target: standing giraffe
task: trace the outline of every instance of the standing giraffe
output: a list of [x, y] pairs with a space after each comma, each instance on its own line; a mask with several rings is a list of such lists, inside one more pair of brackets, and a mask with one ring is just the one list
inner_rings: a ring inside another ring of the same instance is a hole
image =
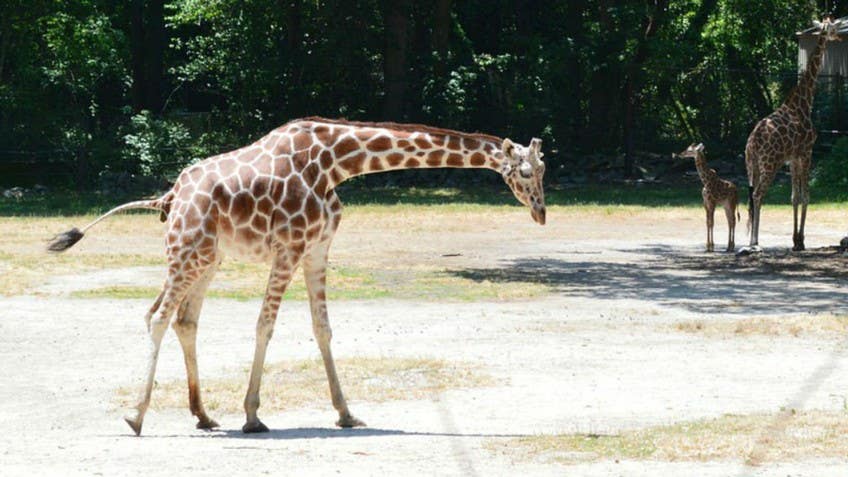
[[[837, 33], [843, 22], [826, 18], [821, 22], [813, 22], [819, 30], [818, 42], [796, 87], [778, 109], [757, 123], [749, 136], [745, 150], [747, 171], [749, 182], [749, 213], [750, 251], [759, 251], [758, 238], [761, 207], [765, 196], [778, 170], [784, 163], [789, 162], [792, 181], [793, 227], [793, 251], [804, 251], [804, 230], [807, 207], [809, 200], [808, 185], [812, 151], [817, 135], [811, 119], [811, 114], [817, 78], [828, 41], [839, 40]], [[802, 205], [799, 224], [798, 205]]]
[[166, 246], [168, 269], [164, 287], [145, 317], [150, 338], [146, 380], [133, 412], [124, 418], [138, 436], [150, 401], [160, 343], [174, 312], [178, 315], [172, 324], [183, 350], [187, 374], [190, 410], [198, 418], [197, 428], [210, 429], [219, 425], [206, 414], [201, 399], [195, 347], [197, 325], [204, 294], [225, 253], [252, 260], [270, 262], [272, 266], [256, 330], [256, 346], [244, 405], [246, 416], [243, 433], [265, 432], [269, 429], [257, 418], [260, 385], [267, 345], [271, 337], [282, 296], [297, 267], [302, 265], [309, 298], [313, 328], [328, 378], [332, 402], [339, 414], [338, 427], [349, 427], [365, 425], [350, 413], [340, 386], [330, 348], [331, 330], [327, 315], [325, 287], [328, 250], [340, 220], [342, 207], [334, 188], [348, 178], [367, 173], [410, 168], [483, 168], [498, 171], [520, 202], [530, 207], [533, 220], [545, 224], [545, 208], [542, 180], [545, 169], [540, 139], [533, 139], [528, 147], [487, 135], [465, 133], [419, 125], [353, 122], [311, 117], [290, 122], [244, 148], [210, 158], [184, 169], [172, 189], [158, 199], [132, 202], [118, 206], [80, 230], [75, 228], [59, 235], [47, 247], [52, 251], [64, 251], [81, 239], [85, 231], [107, 217], [122, 210], [144, 208], [158, 210], [167, 216]]
[[738, 204], [738, 195], [736, 185], [729, 181], [721, 179], [714, 170], [707, 167], [703, 144], [693, 144], [677, 156], [681, 158], [694, 158], [697, 170], [703, 185], [702, 192], [703, 204], [706, 211], [707, 238], [706, 247], [707, 252], [714, 251], [713, 231], [714, 223], [714, 214], [716, 205], [723, 205], [728, 223], [728, 243], [726, 251], [731, 253], [735, 248], [735, 226], [739, 216], [737, 208]]

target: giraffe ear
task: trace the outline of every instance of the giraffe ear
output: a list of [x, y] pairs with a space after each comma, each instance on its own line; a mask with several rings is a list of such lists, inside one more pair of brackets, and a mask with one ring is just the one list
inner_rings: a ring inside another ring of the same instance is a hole
[[704, 151], [704, 147], [703, 143], [699, 143], [695, 148], [698, 152], [702, 152]]
[[514, 143], [509, 139], [507, 138], [503, 140], [502, 146], [502, 150], [505, 156], [510, 159], [512, 158], [514, 149]]

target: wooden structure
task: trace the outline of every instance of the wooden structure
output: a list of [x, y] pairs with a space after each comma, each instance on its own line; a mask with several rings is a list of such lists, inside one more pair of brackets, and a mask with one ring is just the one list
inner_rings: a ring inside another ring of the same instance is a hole
[[[818, 80], [818, 92], [814, 101], [813, 114], [813, 120], [819, 131], [821, 139], [828, 143], [829, 139], [848, 134], [848, 103], [846, 99], [848, 93], [846, 89], [848, 74], [848, 17], [841, 17], [842, 25], [839, 31], [839, 35], [842, 41], [828, 42]], [[817, 42], [818, 34], [818, 27], [813, 26], [796, 33], [798, 44], [798, 71], [802, 73], [806, 68], [808, 59], [812, 54]]]
[[[843, 41], [828, 43], [820, 72], [820, 76], [824, 78], [835, 76], [848, 77], [848, 17], [839, 18], [843, 23], [838, 34]], [[806, 70], [807, 60], [815, 48], [818, 36], [818, 28], [813, 26], [796, 34], [798, 41], [798, 71]]]

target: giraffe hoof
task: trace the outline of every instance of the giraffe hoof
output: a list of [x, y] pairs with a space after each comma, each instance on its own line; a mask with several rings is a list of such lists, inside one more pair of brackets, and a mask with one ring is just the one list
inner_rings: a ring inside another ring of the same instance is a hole
[[258, 420], [254, 422], [249, 422], [245, 423], [242, 429], [243, 433], [260, 433], [269, 432], [269, 428], [262, 423], [262, 422]]
[[336, 422], [336, 426], [343, 428], [362, 427], [366, 427], [366, 424], [362, 421], [356, 418], [351, 415], [347, 415], [342, 417]]
[[797, 244], [793, 246], [792, 251], [796, 252], [803, 251], [805, 250], [805, 246], [802, 244]]
[[210, 430], [219, 427], [219, 424], [214, 420], [207, 417], [207, 418], [199, 420], [200, 421], [196, 424], [196, 428], [199, 429]]
[[140, 420], [126, 416], [125, 415], [124, 420], [131, 428], [134, 432], [136, 436], [140, 436], [141, 431], [143, 422]]

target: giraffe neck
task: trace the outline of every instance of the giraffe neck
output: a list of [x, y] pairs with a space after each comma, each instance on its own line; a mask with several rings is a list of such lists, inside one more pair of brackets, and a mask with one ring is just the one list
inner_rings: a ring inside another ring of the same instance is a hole
[[500, 139], [490, 136], [427, 128], [417, 131], [404, 125], [393, 127], [388, 123], [330, 123], [312, 122], [309, 127], [318, 144], [333, 144], [320, 153], [319, 160], [332, 187], [348, 179], [359, 175], [393, 170], [423, 168], [485, 168], [499, 171], [503, 157]]
[[827, 41], [827, 36], [823, 34], [819, 38], [816, 47], [807, 62], [807, 67], [802, 73], [796, 88], [794, 89], [785, 103], [789, 108], [807, 115], [811, 113], [816, 87], [816, 82], [823, 60], [826, 49]]
[[706, 185], [710, 184], [712, 182], [714, 173], [707, 165], [706, 159], [704, 153], [698, 153], [695, 158], [695, 164], [700, 178], [703, 184]]

